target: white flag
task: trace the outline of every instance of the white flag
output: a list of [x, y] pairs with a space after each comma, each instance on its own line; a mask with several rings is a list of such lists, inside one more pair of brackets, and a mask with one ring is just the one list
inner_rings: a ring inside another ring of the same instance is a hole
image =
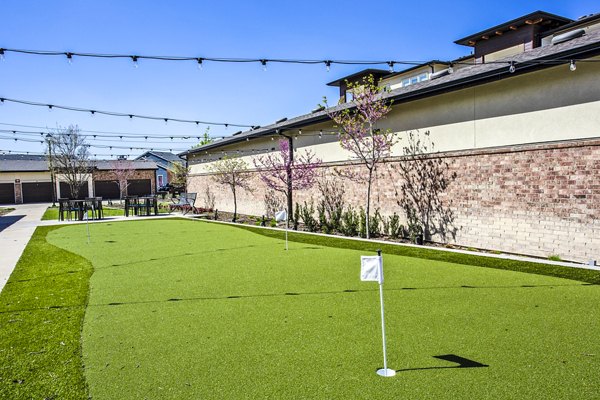
[[375, 281], [379, 283], [383, 283], [383, 275], [382, 260], [380, 256], [361, 256], [361, 281]]
[[285, 210], [281, 210], [283, 211], [280, 211], [275, 214], [275, 218], [276, 222], [281, 222], [286, 220], [287, 218], [287, 213]]

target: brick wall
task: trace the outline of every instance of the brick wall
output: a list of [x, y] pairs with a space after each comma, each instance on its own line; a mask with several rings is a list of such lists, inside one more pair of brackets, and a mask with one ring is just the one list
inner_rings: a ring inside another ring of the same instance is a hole
[[[524, 145], [504, 148], [446, 153], [442, 156], [450, 163], [449, 172], [456, 172], [457, 178], [444, 195], [446, 203], [456, 216], [453, 223], [457, 235], [448, 242], [465, 246], [545, 257], [558, 254], [562, 259], [585, 262], [591, 259], [600, 260], [600, 139], [536, 145]], [[402, 214], [396, 200], [395, 191], [401, 183], [393, 165], [399, 160], [391, 160], [381, 167], [373, 187], [372, 202], [373, 208], [380, 208], [382, 215], [390, 215], [395, 211]], [[202, 205], [206, 186], [216, 195], [216, 209], [232, 210], [233, 204], [229, 188], [217, 186], [207, 175], [190, 176], [188, 191], [198, 192], [197, 205]], [[257, 215], [264, 214], [264, 200], [265, 189], [260, 181], [255, 177], [254, 193], [241, 192], [238, 198], [238, 212]], [[362, 206], [365, 200], [365, 188], [345, 180], [347, 205]], [[296, 193], [293, 201], [298, 202], [311, 198], [318, 199], [318, 189]], [[322, 173], [332, 174], [334, 165], [322, 166]], [[359, 166], [340, 166], [355, 169]]]

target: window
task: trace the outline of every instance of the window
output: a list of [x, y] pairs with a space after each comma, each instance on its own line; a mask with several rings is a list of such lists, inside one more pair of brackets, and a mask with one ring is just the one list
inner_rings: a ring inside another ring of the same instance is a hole
[[158, 175], [157, 178], [158, 182], [158, 186], [160, 187], [164, 186], [164, 181], [163, 183], [164, 177], [163, 175]]
[[402, 87], [404, 87], [424, 81], [428, 80], [429, 78], [429, 73], [425, 72], [408, 78], [403, 79], [402, 83]]

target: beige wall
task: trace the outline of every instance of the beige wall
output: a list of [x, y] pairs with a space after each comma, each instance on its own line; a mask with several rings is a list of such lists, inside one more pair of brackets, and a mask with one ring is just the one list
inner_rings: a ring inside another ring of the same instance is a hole
[[[386, 118], [380, 122], [378, 127], [396, 132], [399, 142], [394, 148], [393, 156], [402, 155], [402, 141], [408, 131], [429, 131], [437, 152], [474, 149], [530, 143], [600, 137], [600, 63], [579, 63], [576, 71], [571, 72], [566, 64], [536, 72], [403, 104], [396, 104]], [[341, 162], [350, 160], [352, 155], [340, 148], [332, 122], [302, 128], [303, 135], [294, 140], [294, 146], [301, 152], [309, 148], [324, 162]], [[191, 155], [190, 162], [192, 175], [207, 172], [200, 160], [217, 159], [226, 154], [243, 156], [252, 167], [252, 158], [277, 146], [277, 142], [267, 138], [253, 140], [221, 148], [208, 154]], [[323, 138], [319, 140], [317, 134], [320, 129], [324, 130]], [[297, 135], [297, 129], [286, 134]]]
[[2, 172], [0, 175], [0, 183], [14, 183], [15, 179], [19, 179], [23, 182], [50, 182], [51, 180], [50, 172]]

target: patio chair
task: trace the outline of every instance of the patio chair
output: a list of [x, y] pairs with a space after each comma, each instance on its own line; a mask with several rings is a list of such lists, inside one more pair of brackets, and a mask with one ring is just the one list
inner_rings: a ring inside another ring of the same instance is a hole
[[170, 210], [180, 210], [184, 215], [191, 211], [195, 210], [194, 204], [198, 193], [181, 193], [178, 199], [172, 199], [174, 204], [170, 204]]
[[138, 196], [128, 196], [126, 197], [125, 198], [125, 216], [128, 217], [130, 211], [133, 211], [134, 215], [137, 215], [139, 206], [139, 201]]
[[69, 205], [69, 199], [67, 198], [60, 198], [58, 199], [59, 207], [59, 211], [58, 220], [60, 221], [64, 221], [65, 219], [65, 215], [70, 221], [71, 217], [70, 215], [71, 211]]
[[98, 210], [96, 204], [96, 198], [94, 197], [89, 198], [89, 197], [85, 199], [85, 207], [84, 212], [86, 213], [91, 210], [91, 218], [94, 219], [98, 219]]
[[102, 197], [95, 197], [95, 205], [97, 212], [98, 217], [99, 219], [103, 219], [103, 212], [102, 201]]

